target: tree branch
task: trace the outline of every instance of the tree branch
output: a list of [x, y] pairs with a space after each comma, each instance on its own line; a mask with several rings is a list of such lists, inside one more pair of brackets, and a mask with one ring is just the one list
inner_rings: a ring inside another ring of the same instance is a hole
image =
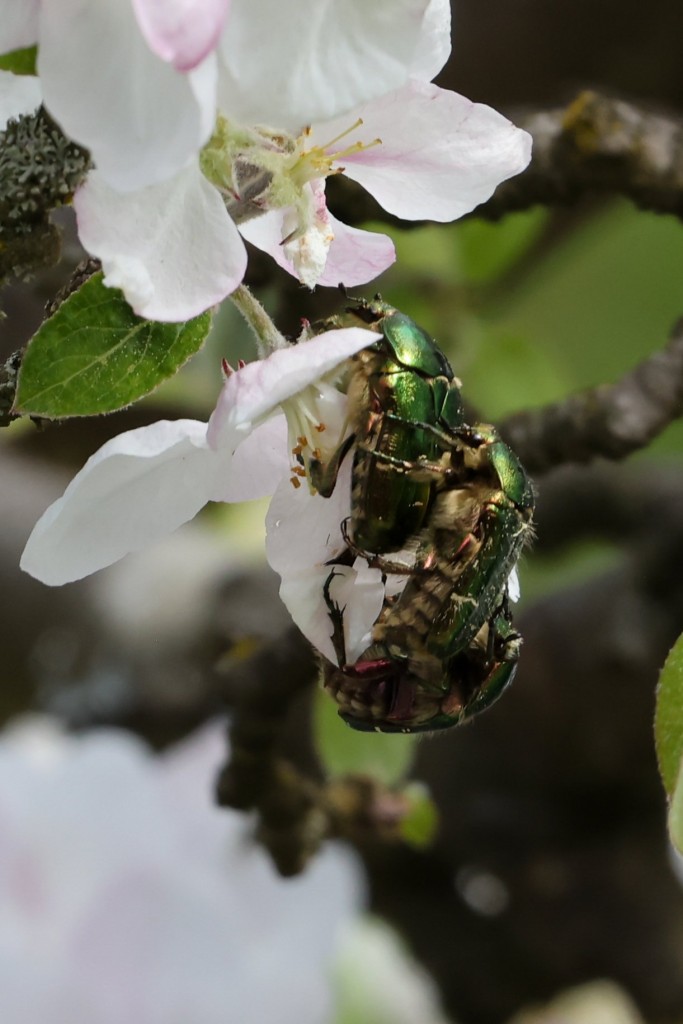
[[237, 691], [230, 727], [231, 754], [218, 779], [217, 796], [219, 804], [241, 810], [256, 810], [259, 817], [257, 837], [271, 855], [279, 872], [285, 877], [300, 873], [326, 838], [343, 838], [362, 848], [368, 845], [401, 842], [400, 825], [411, 809], [406, 797], [365, 776], [350, 775], [325, 781], [303, 772], [280, 752], [282, 736], [287, 727], [288, 712], [303, 693], [312, 687], [317, 674], [311, 649], [295, 628], [262, 648], [230, 674], [230, 693]]
[[629, 198], [640, 208], [683, 217], [683, 125], [679, 119], [661, 116], [624, 101], [584, 91], [568, 107], [538, 112], [518, 119], [519, 125], [531, 133], [534, 141], [532, 162], [525, 172], [503, 183], [489, 201], [476, 209], [474, 216], [497, 219], [509, 212], [526, 209], [538, 203], [551, 205], [572, 203], [584, 194], [592, 192], [616, 193]]
[[598, 386], [537, 410], [523, 411], [510, 416], [499, 424], [500, 433], [517, 453], [528, 470], [537, 474], [566, 463], [585, 463], [599, 457], [619, 460], [646, 446], [674, 420], [683, 414], [683, 319], [676, 324], [666, 347], [649, 357], [614, 384]]

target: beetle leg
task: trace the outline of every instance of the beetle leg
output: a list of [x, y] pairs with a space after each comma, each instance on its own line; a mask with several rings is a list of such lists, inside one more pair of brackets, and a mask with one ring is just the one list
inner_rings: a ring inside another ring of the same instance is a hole
[[343, 619], [344, 609], [332, 597], [330, 590], [331, 584], [336, 575], [340, 575], [333, 568], [323, 586], [323, 598], [327, 607], [329, 617], [333, 627], [331, 637], [332, 642], [339, 667], [343, 667], [346, 662], [345, 640]]
[[387, 453], [370, 448], [359, 443], [358, 447], [365, 451], [379, 462], [395, 468], [419, 480], [421, 478], [426, 481], [439, 480], [444, 480], [448, 481], [460, 477], [460, 471], [451, 466], [447, 466], [440, 462], [430, 462], [426, 460], [408, 460], [400, 459]]
[[456, 426], [448, 426], [417, 420], [407, 420], [390, 412], [385, 412], [385, 418], [414, 429], [421, 429], [435, 436], [445, 450], [457, 448], [464, 444], [472, 448], [478, 448], [485, 444], [492, 443], [487, 433], [483, 433], [477, 428], [464, 424]]

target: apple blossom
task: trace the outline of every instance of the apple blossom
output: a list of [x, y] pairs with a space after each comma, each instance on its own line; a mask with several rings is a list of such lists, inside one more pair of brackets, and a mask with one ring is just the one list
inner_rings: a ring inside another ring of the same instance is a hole
[[[322, 564], [345, 549], [340, 525], [350, 512], [350, 481], [343, 473], [330, 500], [310, 495], [308, 488], [299, 486], [314, 447], [327, 460], [340, 443], [346, 430], [346, 397], [326, 379], [339, 373], [340, 364], [380, 336], [362, 327], [329, 331], [230, 372], [208, 425], [194, 420], [162, 421], [114, 437], [92, 456], [61, 497], [44, 513], [32, 532], [22, 556], [22, 569], [51, 586], [79, 579], [162, 537], [193, 517], [209, 501], [240, 501], [284, 491], [299, 494], [297, 508], [312, 530], [300, 545], [292, 545], [285, 531], [269, 543], [270, 562], [283, 576], [285, 594], [305, 582], [302, 602], [294, 602], [294, 617], [308, 638], [326, 654], [332, 653], [321, 594], [322, 580], [317, 590], [310, 580], [330, 573]], [[351, 650], [360, 649], [381, 607], [384, 594], [380, 571], [368, 569], [363, 562], [345, 572], [335, 585], [346, 589], [358, 580], [345, 624]]]
[[263, 850], [253, 842], [248, 818], [210, 805], [211, 778], [226, 753], [222, 727], [211, 725], [164, 755], [155, 756], [137, 739], [113, 729], [68, 737], [50, 720], [33, 718], [0, 733], [0, 978], [3, 1024], [119, 1024], [124, 1021], [148, 1024], [194, 1021], [204, 1024], [280, 1022], [313, 1024], [332, 1019], [334, 993], [329, 975], [347, 925], [357, 917], [364, 897], [359, 865], [346, 848], [329, 843], [301, 878], [283, 880], [276, 876]]
[[[164, 5], [155, 0], [92, 0], [86, 16], [74, 14], [73, 0], [54, 0], [34, 7], [35, 36], [40, 40], [39, 68], [47, 107], [69, 134], [91, 150], [96, 166], [74, 198], [80, 237], [87, 249], [102, 260], [106, 284], [120, 286], [138, 314], [158, 320], [187, 320], [231, 292], [244, 275], [247, 254], [223, 203], [234, 213], [242, 234], [306, 284], [363, 284], [391, 265], [396, 255], [390, 239], [343, 225], [326, 209], [325, 178], [344, 172], [372, 192], [385, 208], [406, 219], [453, 220], [489, 197], [498, 183], [523, 169], [529, 158], [530, 138], [492, 110], [427, 84], [446, 62], [450, 48], [450, 6], [447, 0], [314, 1], [310, 0], [233, 0], [226, 22], [226, 0], [203, 0], [201, 17], [193, 21], [187, 0]], [[8, 39], [26, 32], [26, 26], [9, 26]], [[142, 230], [140, 225], [160, 225], [165, 229]], [[0, 0], [1, 12], [12, 0]]]
[[[239, 126], [222, 125], [205, 150], [205, 171], [220, 164], [220, 152], [231, 172], [226, 181], [240, 195], [240, 167], [261, 168], [267, 176], [263, 193], [248, 203], [267, 212], [239, 223], [241, 233], [247, 240], [270, 254], [280, 265], [308, 285], [364, 284], [387, 268], [396, 257], [390, 238], [346, 227], [329, 213], [325, 199], [325, 178], [342, 172], [365, 187], [387, 211], [408, 220], [429, 219], [441, 222], [455, 220], [489, 198], [499, 183], [524, 169], [530, 159], [531, 137], [490, 108], [429, 84], [450, 54], [450, 4], [444, 0], [432, 0], [420, 26], [404, 84], [338, 112], [330, 102], [326, 120], [299, 117], [299, 135], [269, 129], [254, 130], [250, 139]], [[361, 54], [348, 55], [345, 69], [352, 82], [365, 73]], [[338, 81], [338, 108], [344, 107], [345, 83]], [[268, 124], [274, 124], [271, 112], [277, 109], [278, 97], [272, 96]], [[226, 101], [225, 110], [233, 114], [235, 107]], [[219, 97], [224, 77], [219, 76]], [[277, 125], [286, 123], [284, 113]]]

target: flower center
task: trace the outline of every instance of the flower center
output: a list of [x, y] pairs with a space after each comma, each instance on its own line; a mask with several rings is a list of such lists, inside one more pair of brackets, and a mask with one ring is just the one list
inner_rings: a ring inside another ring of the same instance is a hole
[[232, 216], [238, 223], [269, 209], [301, 205], [303, 189], [309, 182], [343, 172], [344, 168], [338, 165], [339, 160], [382, 144], [379, 138], [367, 143], [360, 141], [351, 142], [344, 148], [329, 152], [330, 148], [357, 130], [363, 123], [360, 118], [337, 136], [322, 144], [311, 144], [312, 129], [308, 127], [297, 137], [263, 127], [245, 128], [219, 115], [213, 135], [202, 151], [200, 161], [203, 173], [225, 196]]
[[326, 143], [306, 147], [312, 132], [312, 128], [306, 128], [296, 140], [296, 147], [290, 157], [289, 174], [293, 182], [301, 187], [308, 182], [317, 178], [325, 178], [333, 174], [342, 173], [345, 168], [334, 165], [342, 158], [353, 155], [381, 144], [381, 139], [378, 138], [369, 143], [358, 141], [349, 143], [345, 148], [329, 152], [327, 151], [338, 142], [351, 134], [364, 124], [359, 117], [350, 127]]
[[291, 482], [297, 489], [305, 478], [312, 493], [316, 490], [311, 482], [310, 465], [312, 458], [325, 464], [338, 448], [347, 429], [346, 414], [346, 398], [333, 386], [325, 382], [319, 382], [308, 386], [291, 398], [283, 401], [280, 406], [287, 417], [289, 444], [293, 459]]

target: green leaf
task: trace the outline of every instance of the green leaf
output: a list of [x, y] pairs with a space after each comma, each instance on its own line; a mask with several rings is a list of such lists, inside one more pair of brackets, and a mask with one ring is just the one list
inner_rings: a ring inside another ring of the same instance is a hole
[[200, 348], [210, 329], [211, 314], [207, 312], [186, 323], [162, 323], [145, 320], [135, 315], [119, 290], [104, 287], [101, 272], [94, 275], [62, 303], [57, 310], [41, 327], [28, 345], [21, 368], [13, 413], [43, 416], [51, 419], [99, 414], [118, 410], [147, 394], [172, 375]]
[[671, 840], [675, 847], [683, 854], [683, 772], [680, 772], [670, 801], [668, 817], [668, 827]]
[[20, 75], [37, 75], [36, 67], [37, 46], [15, 50], [0, 56], [0, 70], [8, 71]]
[[672, 797], [676, 788], [680, 783], [679, 779], [683, 754], [683, 637], [681, 635], [670, 652], [661, 673], [657, 693], [655, 721], [655, 741], [660, 773], [668, 796]]
[[438, 810], [428, 790], [421, 782], [411, 782], [401, 792], [407, 800], [409, 805], [409, 810], [401, 822], [400, 830], [402, 838], [410, 845], [417, 848], [424, 848], [432, 845], [438, 826]]
[[416, 735], [365, 733], [354, 730], [339, 718], [335, 703], [322, 689], [318, 693], [314, 711], [314, 738], [319, 755], [329, 775], [365, 774], [377, 779], [387, 785], [392, 785], [404, 778], [412, 765], [417, 739]]

